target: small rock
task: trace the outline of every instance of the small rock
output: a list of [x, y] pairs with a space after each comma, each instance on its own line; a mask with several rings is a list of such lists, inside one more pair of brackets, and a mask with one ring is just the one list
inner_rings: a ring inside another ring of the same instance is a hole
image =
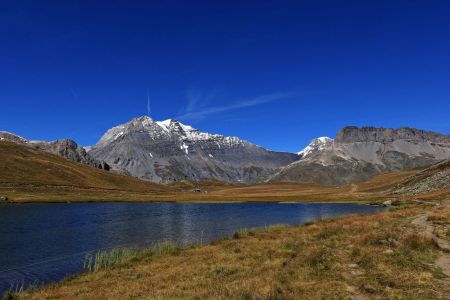
[[355, 287], [347, 285], [346, 287], [347, 291], [351, 293], [355, 293], [357, 290]]
[[5, 196], [0, 196], [0, 201], [8, 201], [8, 198]]
[[351, 268], [358, 268], [358, 265], [356, 264], [348, 264], [348, 267]]
[[375, 293], [376, 291], [376, 290], [372, 285], [368, 284], [364, 284], [363, 287], [364, 290], [369, 293]]
[[386, 250], [382, 253], [387, 254], [392, 254], [395, 252], [393, 250], [389, 249]]
[[386, 200], [388, 201], [385, 201], [381, 204], [385, 207], [387, 207], [392, 205], [392, 200]]

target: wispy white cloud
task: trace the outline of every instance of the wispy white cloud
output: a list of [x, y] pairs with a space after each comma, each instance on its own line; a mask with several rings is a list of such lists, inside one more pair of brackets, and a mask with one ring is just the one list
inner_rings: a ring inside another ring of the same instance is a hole
[[234, 110], [251, 107], [263, 104], [286, 99], [298, 96], [298, 93], [274, 93], [272, 94], [264, 95], [252, 98], [246, 99], [226, 105], [206, 107], [201, 109], [194, 109], [201, 98], [201, 95], [197, 94], [197, 97], [191, 97], [189, 100], [188, 105], [184, 113], [178, 116], [179, 119], [199, 120], [207, 117], [214, 114], [222, 113]]
[[187, 93], [188, 103], [185, 110], [185, 113], [190, 113], [195, 110], [202, 97], [202, 93], [198, 91], [190, 89]]
[[187, 91], [186, 95], [188, 100], [186, 107], [180, 112], [180, 115], [188, 114], [189, 113], [200, 110], [208, 106], [212, 102], [217, 99], [223, 97], [223, 90], [219, 89], [214, 89], [210, 91], [206, 92], [196, 89], [192, 88]]

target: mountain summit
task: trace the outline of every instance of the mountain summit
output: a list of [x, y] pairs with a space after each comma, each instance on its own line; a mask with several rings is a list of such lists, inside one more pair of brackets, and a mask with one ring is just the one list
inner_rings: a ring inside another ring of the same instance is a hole
[[293, 162], [300, 157], [295, 154], [269, 151], [236, 137], [226, 137], [222, 135], [203, 132], [173, 119], [155, 122], [149, 116], [142, 116], [108, 130], [99, 141], [99, 142], [90, 149], [89, 154], [108, 163], [112, 169], [122, 173], [157, 182], [172, 182], [178, 180], [196, 180], [215, 179], [230, 182], [257, 182], [272, 173], [278, 168]]
[[320, 137], [315, 139], [314, 139], [310, 142], [308, 146], [303, 149], [302, 151], [298, 152], [298, 155], [302, 158], [300, 159], [305, 159], [323, 150], [328, 147], [333, 143], [333, 139], [332, 139], [328, 137]]

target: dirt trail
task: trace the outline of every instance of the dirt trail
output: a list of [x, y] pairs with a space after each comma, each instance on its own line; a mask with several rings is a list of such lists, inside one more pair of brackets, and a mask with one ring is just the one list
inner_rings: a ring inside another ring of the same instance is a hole
[[434, 234], [434, 228], [431, 222], [427, 221], [429, 213], [428, 213], [416, 218], [412, 221], [412, 224], [417, 226], [423, 229], [423, 233], [427, 236], [433, 239], [437, 242], [439, 246], [442, 251], [440, 256], [435, 263], [437, 267], [441, 268], [444, 274], [450, 277], [450, 243], [446, 240], [442, 239], [438, 237]]

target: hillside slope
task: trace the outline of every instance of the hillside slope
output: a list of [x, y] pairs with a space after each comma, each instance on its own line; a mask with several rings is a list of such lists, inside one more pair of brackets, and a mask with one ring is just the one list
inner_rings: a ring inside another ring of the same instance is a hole
[[50, 200], [59, 195], [63, 197], [68, 193], [74, 198], [79, 197], [87, 199], [97, 196], [108, 199], [122, 193], [163, 193], [169, 190], [168, 187], [109, 172], [75, 162], [28, 146], [6, 141], [0, 141], [0, 194], [4, 194], [13, 199], [17, 193], [29, 193], [31, 198], [38, 197], [40, 193], [47, 194]]
[[399, 184], [392, 190], [392, 194], [407, 195], [412, 195], [427, 194], [439, 191], [439, 192], [443, 192], [450, 189], [450, 160], [445, 160], [422, 171], [408, 178]]
[[4, 131], [0, 131], [0, 141], [11, 142], [26, 146], [44, 151], [53, 154], [66, 158], [75, 162], [81, 163], [101, 169], [108, 170], [110, 169], [108, 165], [105, 162], [97, 160], [91, 157], [82, 146], [78, 145], [75, 141], [68, 139], [61, 139], [49, 142], [47, 141], [30, 141], [22, 137], [12, 133]]

